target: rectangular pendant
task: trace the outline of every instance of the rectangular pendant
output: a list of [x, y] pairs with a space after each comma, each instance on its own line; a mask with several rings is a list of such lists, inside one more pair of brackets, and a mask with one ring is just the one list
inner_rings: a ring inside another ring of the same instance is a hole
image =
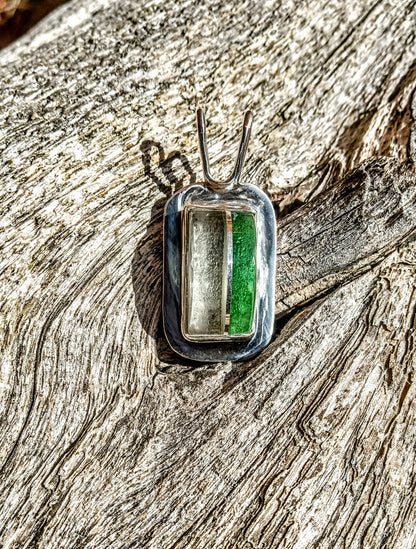
[[165, 334], [170, 345], [178, 354], [189, 359], [204, 362], [246, 359], [260, 351], [272, 338], [274, 326], [274, 297], [276, 246], [276, 226], [273, 206], [268, 197], [257, 187], [247, 184], [241, 185], [217, 194], [203, 185], [195, 184], [175, 193], [166, 205], [164, 219], [164, 257], [163, 322]]
[[255, 213], [244, 204], [240, 205], [234, 204], [216, 204], [214, 208], [207, 204], [192, 204], [184, 208], [182, 219], [183, 249], [182, 262], [182, 328], [183, 336], [190, 341], [209, 341], [246, 340], [251, 338], [254, 330], [256, 297], [257, 239]]
[[274, 331], [275, 307], [276, 227], [274, 207], [269, 197], [255, 185], [240, 181], [252, 123], [252, 114], [249, 110], [245, 116], [237, 160], [233, 172], [224, 182], [212, 177], [206, 147], [206, 127], [204, 113], [198, 108], [197, 113], [198, 134], [204, 178], [204, 183], [196, 183], [185, 187], [172, 195], [165, 206], [164, 223], [163, 324], [167, 342], [177, 354], [185, 358], [202, 362], [215, 362], [246, 359], [257, 354], [270, 342]]

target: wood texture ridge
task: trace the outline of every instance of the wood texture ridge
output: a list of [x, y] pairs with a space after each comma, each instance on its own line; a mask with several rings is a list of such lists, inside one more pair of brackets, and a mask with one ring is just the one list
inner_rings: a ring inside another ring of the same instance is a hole
[[[414, 371], [416, 228], [414, 97], [416, 73], [416, 7], [412, 1], [275, 3], [247, 1], [209, 2], [78, 0], [65, 5], [0, 54], [0, 274], [0, 547], [6, 549], [207, 549], [413, 549], [416, 545], [416, 420]], [[242, 114], [249, 106], [256, 115], [244, 179], [268, 191], [276, 203], [278, 251], [276, 335], [270, 346], [250, 362], [195, 366], [169, 352], [160, 329], [161, 275], [161, 226], [164, 203], [174, 191], [200, 178], [194, 115], [197, 104], [207, 110], [209, 145], [215, 173], [229, 173], [233, 164]]]

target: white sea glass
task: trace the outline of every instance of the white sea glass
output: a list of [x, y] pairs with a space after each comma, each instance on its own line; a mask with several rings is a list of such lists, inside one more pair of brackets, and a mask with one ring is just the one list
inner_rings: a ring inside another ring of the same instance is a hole
[[227, 290], [227, 239], [226, 212], [215, 210], [194, 209], [189, 212], [188, 223], [187, 286], [188, 290], [187, 301], [187, 315], [188, 321], [187, 332], [189, 336], [208, 335], [223, 335], [225, 328], [225, 321]]

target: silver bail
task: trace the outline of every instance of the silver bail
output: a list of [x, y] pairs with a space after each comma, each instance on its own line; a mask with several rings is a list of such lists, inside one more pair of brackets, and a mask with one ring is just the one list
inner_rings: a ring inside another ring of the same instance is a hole
[[197, 122], [199, 145], [203, 171], [205, 182], [212, 190], [221, 192], [230, 189], [239, 182], [248, 146], [252, 126], [253, 116], [252, 111], [247, 111], [244, 118], [243, 129], [235, 166], [231, 175], [226, 181], [220, 181], [214, 178], [211, 173], [206, 143], [206, 125], [204, 112], [199, 107], [197, 110]]

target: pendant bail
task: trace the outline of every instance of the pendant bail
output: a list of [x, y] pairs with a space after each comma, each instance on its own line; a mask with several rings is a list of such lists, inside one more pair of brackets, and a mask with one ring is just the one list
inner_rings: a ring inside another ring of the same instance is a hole
[[198, 138], [204, 178], [207, 185], [212, 191], [223, 192], [230, 189], [239, 182], [248, 146], [252, 126], [253, 116], [252, 111], [247, 111], [245, 115], [240, 143], [236, 161], [234, 169], [230, 177], [224, 181], [217, 180], [212, 175], [210, 171], [210, 166], [206, 143], [206, 124], [204, 112], [199, 107], [197, 110], [197, 118]]

